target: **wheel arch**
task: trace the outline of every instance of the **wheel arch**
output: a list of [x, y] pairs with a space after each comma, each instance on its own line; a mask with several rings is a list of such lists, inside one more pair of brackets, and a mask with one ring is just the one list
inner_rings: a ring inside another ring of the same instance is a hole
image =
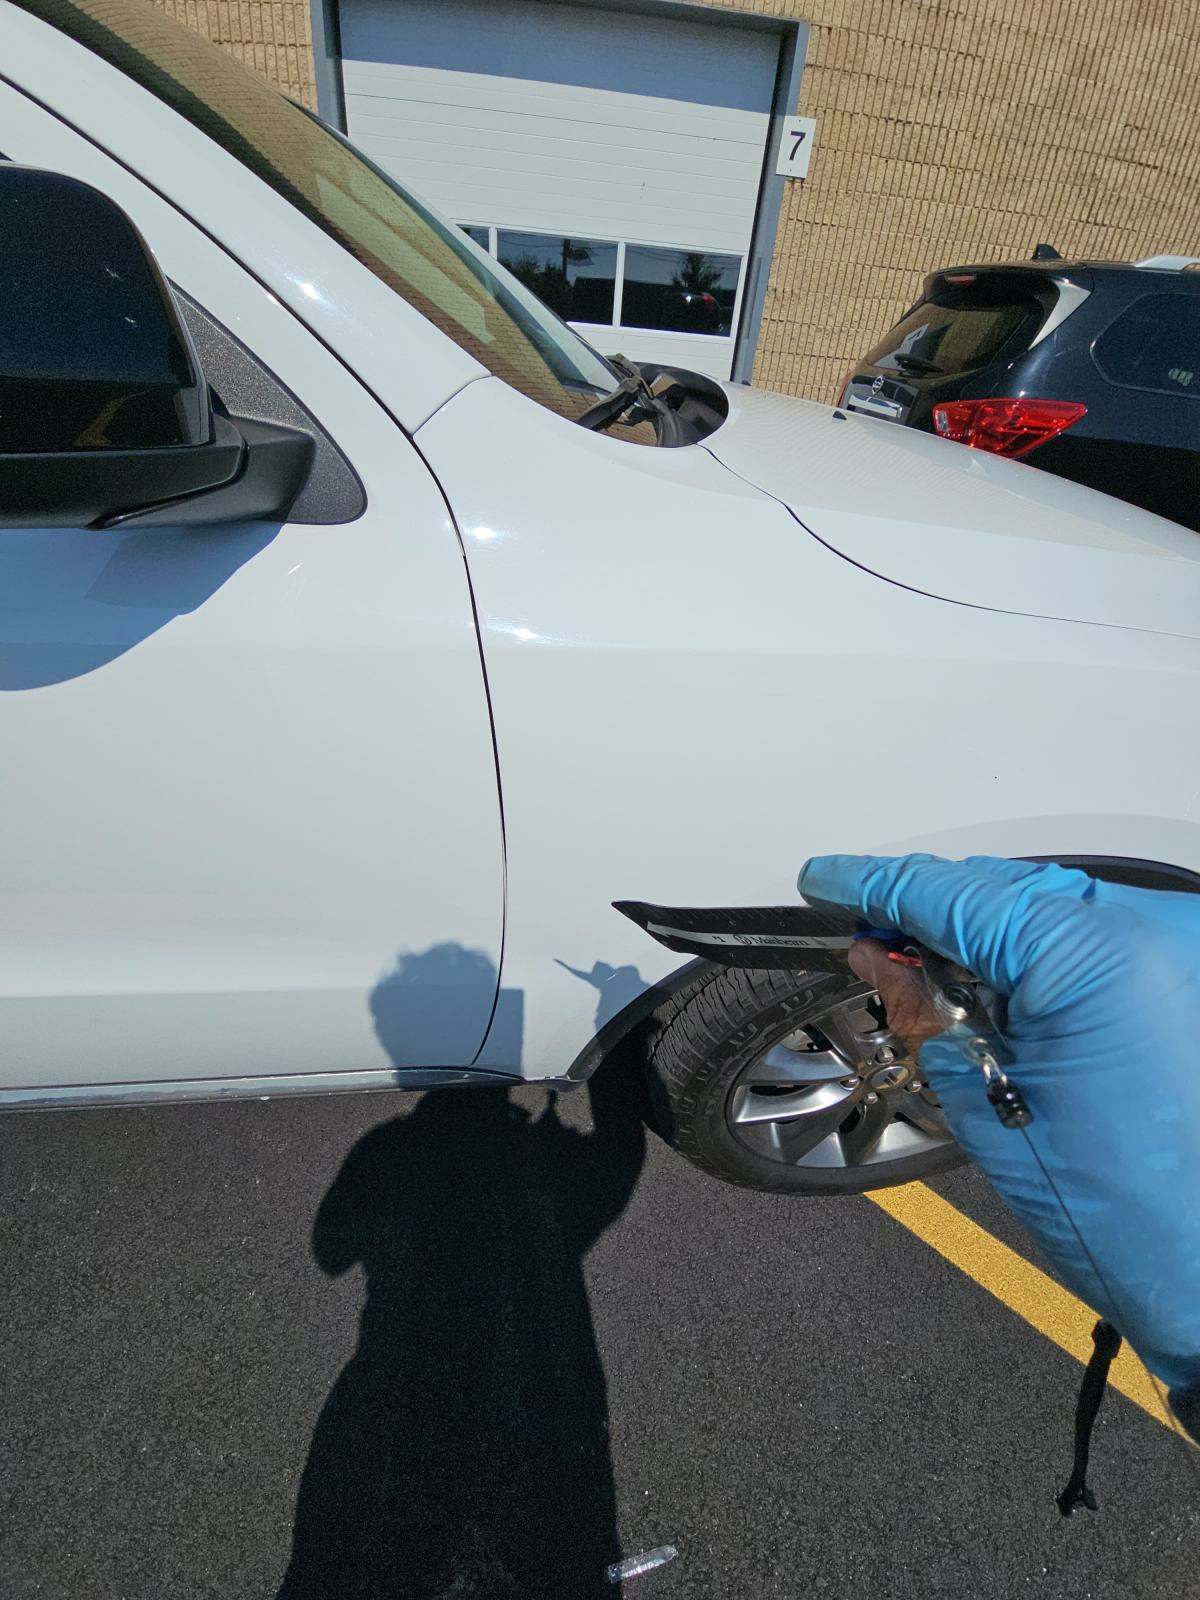
[[662, 1027], [712, 975], [721, 970], [719, 964], [697, 958], [686, 963], [674, 972], [652, 985], [604, 1025], [577, 1056], [565, 1075], [567, 1082], [578, 1083], [586, 1081], [609, 1056], [642, 1027], [656, 1019]]
[[[585, 1082], [617, 1049], [640, 1029], [654, 1022], [660, 1030], [704, 983], [722, 967], [717, 963], [695, 958], [649, 988], [607, 1022], [576, 1057], [564, 1078], [573, 1085]], [[1107, 855], [1054, 853], [1019, 857], [1035, 864], [1054, 864], [1083, 870], [1099, 880], [1135, 887], [1185, 893], [1200, 894], [1200, 873], [1189, 868], [1149, 859]]]

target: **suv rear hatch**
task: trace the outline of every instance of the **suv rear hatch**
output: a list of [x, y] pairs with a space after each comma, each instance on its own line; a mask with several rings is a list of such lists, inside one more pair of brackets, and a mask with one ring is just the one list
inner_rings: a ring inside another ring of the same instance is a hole
[[[996, 364], [1004, 365], [1045, 336], [1059, 319], [1053, 315], [1070, 287], [1077, 292], [1067, 296], [1071, 308], [1092, 285], [1089, 272], [1064, 267], [1051, 273], [1041, 266], [957, 267], [938, 272], [925, 279], [921, 298], [847, 376], [841, 402], [848, 410], [933, 431], [933, 404], [981, 392], [977, 381]], [[987, 393], [1005, 393], [1004, 386], [991, 383]]]

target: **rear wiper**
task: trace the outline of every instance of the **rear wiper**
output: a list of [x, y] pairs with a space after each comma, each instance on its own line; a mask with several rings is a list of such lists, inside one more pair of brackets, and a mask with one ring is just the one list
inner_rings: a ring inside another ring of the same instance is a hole
[[622, 381], [615, 389], [594, 403], [576, 419], [579, 424], [592, 430], [600, 430], [607, 427], [640, 404], [648, 416], [657, 416], [660, 404], [651, 392], [640, 370], [621, 355], [607, 358], [611, 366], [621, 375]]
[[893, 354], [890, 359], [901, 371], [923, 374], [934, 373], [940, 370], [939, 364], [906, 354]]

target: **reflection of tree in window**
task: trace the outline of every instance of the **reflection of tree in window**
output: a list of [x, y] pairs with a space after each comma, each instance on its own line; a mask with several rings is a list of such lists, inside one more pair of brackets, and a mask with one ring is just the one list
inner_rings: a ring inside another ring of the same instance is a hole
[[556, 235], [525, 233], [514, 230], [501, 230], [498, 236], [498, 255], [502, 263], [532, 292], [564, 319], [584, 322], [611, 323], [615, 288], [617, 246], [612, 243]]
[[710, 263], [703, 253], [689, 252], [684, 254], [681, 268], [672, 279], [673, 285], [683, 292], [685, 304], [700, 323], [711, 323], [712, 327], [704, 327], [701, 331], [718, 332], [721, 319], [721, 306], [715, 292], [721, 287], [722, 273], [720, 268]]
[[691, 252], [685, 253], [680, 271], [676, 274], [673, 280], [676, 286], [688, 292], [701, 293], [712, 293], [721, 286], [722, 273], [720, 268], [709, 262], [708, 258], [700, 253]]
[[700, 252], [627, 244], [621, 321], [622, 325], [723, 337], [730, 333], [742, 258]]
[[526, 254], [509, 261], [510, 270], [549, 306], [565, 319], [576, 315], [572, 305], [572, 278], [568, 268], [574, 263], [586, 263], [591, 261], [591, 251], [585, 246], [564, 237], [561, 249], [561, 264], [541, 262], [532, 254]]

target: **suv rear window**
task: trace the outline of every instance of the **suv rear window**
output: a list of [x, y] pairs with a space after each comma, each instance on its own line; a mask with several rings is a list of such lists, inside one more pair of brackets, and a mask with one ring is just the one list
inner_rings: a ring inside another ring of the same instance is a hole
[[1094, 343], [1095, 360], [1112, 383], [1170, 394], [1200, 398], [1200, 293], [1147, 295], [1127, 308]]
[[868, 364], [913, 375], [962, 373], [984, 366], [1020, 335], [1029, 338], [1042, 319], [1043, 310], [1033, 295], [1014, 288], [960, 287], [939, 284], [898, 322], [864, 360]]

